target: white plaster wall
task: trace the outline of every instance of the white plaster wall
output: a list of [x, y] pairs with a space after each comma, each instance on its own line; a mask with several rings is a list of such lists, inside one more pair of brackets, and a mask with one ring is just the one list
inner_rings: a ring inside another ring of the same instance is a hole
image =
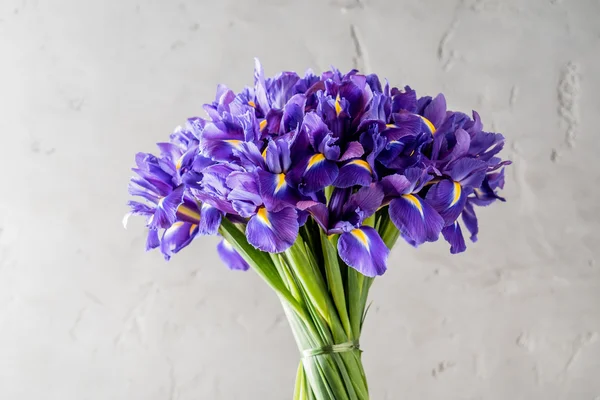
[[488, 127], [504, 133], [508, 139], [505, 155], [514, 161], [507, 174], [506, 202], [481, 211], [481, 240], [461, 256], [451, 256], [443, 241], [415, 250], [401, 243], [392, 253], [389, 272], [375, 284], [362, 346], [373, 399], [507, 400], [512, 399], [600, 400], [600, 94], [600, 2], [596, 0], [443, 0], [285, 1], [0, 0], [0, 400], [93, 400], [290, 399], [298, 356], [276, 299], [254, 274], [229, 272], [216, 259], [214, 237], [200, 240], [167, 265], [158, 253], [143, 253], [144, 234], [141, 221], [134, 221], [127, 232], [120, 227], [134, 152], [151, 150], [188, 116], [199, 114], [201, 104], [212, 99], [216, 83], [225, 82], [237, 89], [252, 81], [253, 56], [260, 57], [269, 75], [283, 69], [322, 71], [332, 63], [345, 71], [353, 66], [388, 77], [393, 84], [410, 84], [422, 94], [444, 92], [452, 109], [478, 109]]

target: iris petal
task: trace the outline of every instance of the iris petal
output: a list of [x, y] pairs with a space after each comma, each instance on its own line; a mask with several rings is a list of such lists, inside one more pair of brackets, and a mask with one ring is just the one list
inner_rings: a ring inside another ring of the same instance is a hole
[[366, 161], [359, 159], [348, 162], [340, 168], [339, 173], [336, 179], [333, 183], [334, 186], [342, 188], [352, 187], [356, 185], [367, 186], [372, 182], [372, 170], [370, 166]]
[[427, 241], [431, 242], [437, 240], [444, 224], [443, 218], [427, 203], [423, 201], [417, 195], [409, 194], [401, 197], [393, 199], [390, 203], [389, 210], [390, 217], [397, 228], [398, 228], [405, 240], [415, 247]]
[[249, 243], [260, 250], [272, 253], [278, 253], [286, 250], [293, 244], [298, 234], [299, 226], [297, 212], [294, 208], [287, 207], [277, 212], [271, 212], [262, 206], [258, 211], [256, 215], [249, 220], [246, 229], [246, 234]]
[[460, 226], [457, 221], [452, 224], [447, 226], [442, 229], [442, 233], [445, 239], [451, 246], [450, 250], [451, 254], [455, 254], [463, 252], [466, 250], [466, 246], [462, 232]]
[[201, 218], [199, 222], [199, 233], [202, 235], [213, 235], [217, 233], [221, 223], [222, 216], [222, 212], [216, 208], [206, 203], [203, 203], [201, 209]]
[[459, 216], [463, 209], [467, 199], [467, 194], [466, 192], [459, 182], [447, 180], [432, 185], [426, 196], [426, 201], [441, 215], [445, 222], [445, 226], [451, 225]]
[[198, 230], [197, 225], [186, 222], [175, 222], [173, 225], [164, 231], [161, 241], [160, 246], [161, 251], [166, 259], [168, 259], [174, 254], [178, 252], [189, 244], [197, 234]]
[[227, 240], [223, 239], [217, 246], [217, 250], [218, 254], [221, 259], [229, 269], [234, 270], [240, 270], [245, 271], [249, 269], [249, 266], [237, 251], [233, 247]]
[[344, 262], [364, 275], [370, 277], [381, 275], [386, 271], [387, 258], [389, 254], [389, 250], [375, 229], [367, 226], [363, 226], [360, 228], [341, 234], [338, 243], [338, 250], [340, 257]]
[[337, 164], [333, 161], [328, 160], [320, 153], [311, 157], [308, 161], [308, 163], [302, 178], [301, 191], [305, 193], [311, 193], [322, 189], [332, 184], [338, 176], [339, 170]]

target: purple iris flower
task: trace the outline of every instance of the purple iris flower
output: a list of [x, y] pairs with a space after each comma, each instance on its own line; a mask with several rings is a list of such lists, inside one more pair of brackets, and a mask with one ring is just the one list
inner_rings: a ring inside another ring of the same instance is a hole
[[286, 250], [293, 244], [298, 234], [299, 226], [297, 210], [293, 207], [278, 208], [277, 211], [268, 209], [260, 195], [258, 172], [234, 172], [227, 179], [227, 185], [233, 188], [227, 197], [238, 215], [244, 218], [249, 218], [246, 227], [246, 235], [249, 243], [260, 250], [272, 253], [278, 253]]
[[384, 197], [383, 191], [379, 185], [373, 184], [368, 187], [362, 187], [353, 194], [351, 188], [344, 189], [340, 188], [334, 190], [328, 205], [320, 202], [310, 201], [299, 202], [299, 207], [308, 211], [325, 232], [329, 235], [340, 234], [338, 242], [338, 252], [343, 261], [363, 274], [371, 277], [383, 274], [386, 269], [386, 261], [389, 254], [389, 250], [376, 230], [369, 226], [363, 225], [364, 220], [373, 215], [382, 204]]
[[[218, 86], [214, 100], [202, 107], [207, 117], [193, 117], [171, 134], [168, 142], [158, 144], [159, 155], [138, 153], [129, 193], [142, 199], [129, 201], [130, 213], [145, 217], [148, 230], [146, 249], [159, 248], [167, 260], [200, 235], [217, 234], [224, 218], [244, 229], [248, 242], [260, 251], [282, 253], [295, 243], [300, 230], [311, 217], [327, 235], [336, 237], [340, 259], [368, 277], [385, 273], [389, 250], [370, 221], [385, 221], [389, 217], [403, 238], [413, 246], [437, 240], [440, 234], [450, 243], [452, 253], [462, 252], [466, 247], [461, 225], [470, 233], [471, 240], [476, 241], [479, 228], [474, 206], [486, 206], [503, 198], [497, 193], [504, 185], [504, 166], [511, 164], [498, 156], [504, 145], [504, 137], [497, 133], [485, 132], [479, 115], [448, 111], [444, 95], [419, 97], [411, 87], [394, 88], [373, 74], [366, 76], [353, 69], [345, 74], [336, 69], [316, 75], [309, 71], [302, 77], [293, 72], [282, 72], [269, 79], [257, 59], [254, 72], [254, 85], [237, 93], [222, 84]], [[219, 256], [232, 269], [247, 270], [249, 265], [223, 240], [218, 247]], [[303, 229], [309, 230], [316, 225], [309, 223]]]
[[434, 208], [423, 199], [421, 192], [427, 183], [433, 178], [427, 170], [416, 168], [408, 168], [402, 176], [398, 174], [385, 176], [381, 181], [387, 202], [389, 201], [389, 214], [392, 221], [398, 229], [405, 240], [415, 247], [425, 242], [432, 242], [437, 240], [444, 225], [444, 220]]

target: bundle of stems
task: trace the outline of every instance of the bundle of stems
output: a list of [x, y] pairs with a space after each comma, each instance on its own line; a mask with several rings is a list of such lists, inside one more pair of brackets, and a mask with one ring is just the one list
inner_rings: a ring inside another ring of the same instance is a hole
[[[310, 217], [305, 225], [301, 227], [300, 234], [293, 245], [283, 253], [272, 254], [260, 251], [249, 244], [243, 232], [244, 226], [224, 219], [219, 232], [242, 256], [246, 261], [267, 283], [279, 297], [300, 351], [301, 359], [297, 371], [293, 400], [369, 400], [367, 380], [363, 367], [359, 342], [363, 323], [368, 309], [367, 302], [369, 291], [374, 279], [363, 275], [343, 262], [337, 252], [338, 235], [327, 235]], [[392, 248], [399, 235], [399, 231], [390, 220], [386, 206], [364, 222], [378, 231], [388, 248]]]

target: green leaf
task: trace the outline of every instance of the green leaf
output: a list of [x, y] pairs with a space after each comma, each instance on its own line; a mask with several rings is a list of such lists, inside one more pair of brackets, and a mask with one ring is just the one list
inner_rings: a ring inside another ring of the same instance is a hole
[[287, 289], [268, 253], [263, 252], [256, 249], [249, 244], [244, 234], [230, 221], [224, 218], [219, 229], [220, 234], [225, 238], [244, 259], [269, 285], [278, 295], [287, 301], [297, 314], [308, 321], [306, 312]]
[[357, 338], [360, 334], [360, 324], [362, 317], [362, 311], [361, 302], [364, 277], [361, 273], [350, 267], [348, 267], [348, 293], [349, 315], [352, 331]]
[[332, 243], [324, 232], [320, 230], [321, 242], [321, 247], [323, 251], [326, 274], [328, 285], [339, 316], [347, 336], [351, 340], [355, 338], [351, 327], [347, 309], [344, 287], [344, 283], [342, 277], [338, 260], [337, 248]]

